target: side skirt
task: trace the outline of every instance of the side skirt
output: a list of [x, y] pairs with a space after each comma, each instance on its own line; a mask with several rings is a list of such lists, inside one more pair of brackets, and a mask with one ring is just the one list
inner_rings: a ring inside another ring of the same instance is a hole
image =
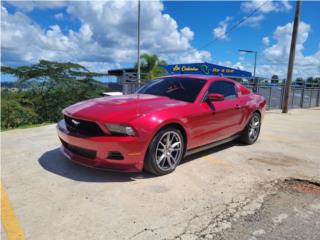
[[196, 153], [202, 151], [212, 148], [217, 146], [234, 140], [241, 136], [239, 135], [235, 135], [230, 137], [229, 137], [225, 139], [220, 140], [206, 145], [191, 149], [186, 152], [185, 157]]

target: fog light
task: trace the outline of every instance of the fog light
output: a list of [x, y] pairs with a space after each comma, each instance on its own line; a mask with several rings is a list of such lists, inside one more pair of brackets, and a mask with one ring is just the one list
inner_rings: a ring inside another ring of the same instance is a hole
[[124, 158], [122, 154], [120, 152], [116, 151], [113, 151], [109, 152], [109, 153], [107, 157], [108, 159], [117, 160], [123, 160]]

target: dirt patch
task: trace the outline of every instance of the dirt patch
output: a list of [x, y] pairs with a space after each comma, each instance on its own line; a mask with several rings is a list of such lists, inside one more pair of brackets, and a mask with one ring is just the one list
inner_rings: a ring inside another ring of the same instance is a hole
[[259, 156], [247, 159], [249, 160], [247, 161], [253, 161], [270, 165], [277, 166], [281, 166], [286, 167], [296, 165], [300, 163], [301, 161], [301, 160], [295, 157], [290, 156], [281, 154], [282, 153], [277, 153], [279, 154], [270, 154], [263, 156]]
[[285, 180], [285, 184], [292, 189], [298, 192], [305, 193], [320, 194], [320, 183], [306, 180], [296, 179], [288, 179], [290, 180]]

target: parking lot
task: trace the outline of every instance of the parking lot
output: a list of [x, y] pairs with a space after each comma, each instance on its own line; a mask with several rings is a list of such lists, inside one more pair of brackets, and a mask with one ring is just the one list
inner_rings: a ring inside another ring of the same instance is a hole
[[[1, 133], [2, 145], [1, 153], [2, 173], [2, 186], [15, 214], [15, 218], [2, 216], [2, 224], [14, 222], [20, 227], [13, 227], [14, 234], [23, 236], [27, 239], [169, 239], [180, 239], [213, 238], [216, 233], [223, 233], [233, 225], [237, 226], [237, 222], [241, 217], [251, 215], [258, 211], [267, 197], [275, 191], [274, 186], [281, 180], [292, 178], [320, 182], [320, 107], [312, 109], [296, 109], [285, 115], [276, 110], [267, 112], [263, 123], [260, 138], [256, 144], [249, 146], [240, 145], [235, 141], [189, 157], [171, 174], [160, 177], [154, 177], [146, 173], [132, 174], [103, 172], [78, 166], [66, 159], [59, 151], [59, 143], [54, 125], [25, 129], [14, 130]], [[320, 194], [309, 200], [313, 207], [320, 203]], [[320, 222], [320, 207], [314, 207], [315, 219]], [[2, 239], [6, 239], [7, 228], [2, 227], [1, 233]], [[280, 212], [273, 213], [275, 218], [281, 216]]]

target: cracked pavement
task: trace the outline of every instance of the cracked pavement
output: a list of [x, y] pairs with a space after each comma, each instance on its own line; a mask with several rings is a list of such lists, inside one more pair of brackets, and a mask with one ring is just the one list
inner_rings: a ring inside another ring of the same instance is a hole
[[[287, 239], [294, 239], [290, 229], [298, 228], [299, 222], [303, 217], [303, 225], [296, 234], [302, 233], [303, 229], [309, 230], [319, 218], [317, 207], [319, 199], [307, 194], [304, 201], [302, 195], [286, 194], [278, 190], [282, 180], [289, 178], [305, 179], [320, 182], [320, 108], [291, 110], [286, 116], [278, 111], [268, 111], [263, 122], [261, 135], [257, 143], [250, 146], [240, 145], [235, 141], [189, 157], [171, 174], [160, 177], [154, 177], [144, 173], [136, 174], [113, 173], [84, 168], [69, 161], [59, 152], [59, 142], [53, 125], [29, 129], [14, 130], [1, 133], [2, 145], [1, 151], [2, 175], [2, 183], [8, 194], [16, 214], [25, 233], [26, 239], [195, 239]], [[282, 231], [271, 230], [274, 222], [280, 222], [279, 227]], [[296, 210], [286, 203], [296, 202]], [[280, 196], [277, 203], [274, 196]], [[305, 201], [306, 207], [300, 205]], [[2, 239], [6, 238], [1, 231]], [[304, 219], [305, 214], [310, 217]]]

